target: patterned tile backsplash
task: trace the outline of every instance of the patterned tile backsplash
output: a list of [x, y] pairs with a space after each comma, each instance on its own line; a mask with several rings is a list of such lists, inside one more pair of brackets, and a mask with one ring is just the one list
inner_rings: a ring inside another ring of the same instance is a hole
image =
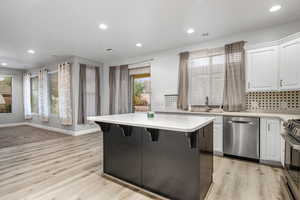
[[300, 114], [300, 91], [280, 91], [276, 92], [251, 92], [247, 93], [246, 100], [247, 109], [250, 111], [276, 112], [287, 113]]

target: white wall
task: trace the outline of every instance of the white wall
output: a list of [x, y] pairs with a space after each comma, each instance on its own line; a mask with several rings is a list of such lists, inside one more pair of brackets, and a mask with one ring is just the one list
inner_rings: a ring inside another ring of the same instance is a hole
[[21, 70], [10, 69], [6, 68], [0, 67], [0, 75], [10, 75], [13, 77], [12, 80], [12, 113], [7, 113], [9, 114], [4, 113], [0, 113], [0, 124], [15, 123], [23, 122], [24, 121], [23, 102], [23, 71]]
[[109, 99], [108, 72], [109, 72], [108, 67], [115, 65], [128, 64], [145, 60], [154, 58], [151, 65], [151, 76], [152, 80], [151, 84], [152, 88], [152, 110], [164, 108], [164, 94], [177, 94], [178, 74], [178, 68], [179, 58], [178, 53], [185, 51], [189, 51], [198, 50], [204, 48], [211, 48], [223, 46], [226, 44], [238, 41], [244, 40], [248, 42], [247, 45], [249, 45], [277, 40], [300, 31], [300, 21], [296, 21], [291, 23], [250, 32], [239, 33], [216, 39], [180, 48], [159, 52], [136, 58], [131, 58], [115, 61], [105, 65], [104, 73], [105, 75], [104, 81], [105, 83], [103, 93], [104, 99], [102, 99], [103, 107], [104, 114], [108, 114]]

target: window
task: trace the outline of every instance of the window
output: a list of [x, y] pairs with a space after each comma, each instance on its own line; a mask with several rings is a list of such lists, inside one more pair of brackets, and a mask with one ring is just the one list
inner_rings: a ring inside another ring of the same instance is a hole
[[224, 80], [225, 62], [225, 55], [217, 55], [215, 56], [211, 56], [199, 58], [195, 58], [190, 60], [189, 74], [190, 74], [190, 80], [189, 97], [190, 105], [205, 105], [206, 100], [208, 97], [208, 104], [211, 106], [218, 106], [222, 105], [223, 101]]
[[96, 72], [95, 67], [86, 67], [86, 100], [87, 104], [86, 113], [87, 116], [95, 116], [96, 114]]
[[150, 110], [150, 105], [151, 89], [150, 74], [146, 73], [148, 74], [141, 74], [133, 75], [133, 111], [136, 112], [146, 112]]
[[0, 77], [0, 113], [11, 113], [12, 111], [12, 77], [8, 77], [8, 76], [6, 77]]
[[58, 73], [56, 72], [54, 73], [49, 73], [49, 81], [50, 103], [50, 112], [55, 115], [58, 115], [59, 113], [59, 107], [58, 90]]
[[38, 77], [36, 76], [37, 77], [32, 77], [31, 80], [31, 109], [32, 113], [38, 113]]

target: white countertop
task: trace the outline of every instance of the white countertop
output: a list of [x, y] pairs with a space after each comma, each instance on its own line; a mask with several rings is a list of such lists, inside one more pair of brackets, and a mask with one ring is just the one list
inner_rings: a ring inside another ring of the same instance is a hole
[[131, 114], [108, 115], [104, 116], [100, 116], [88, 117], [88, 121], [95, 121], [100, 122], [117, 124], [133, 126], [141, 127], [152, 128], [167, 130], [183, 132], [192, 132], [197, 130], [205, 126], [214, 120], [214, 117], [208, 117], [192, 115], [160, 114], [155, 114], [154, 118], [147, 118], [147, 113], [129, 113]]
[[271, 113], [253, 112], [195, 112], [179, 110], [157, 110], [156, 113], [173, 114], [182, 114], [199, 115], [203, 115], [230, 116], [252, 117], [259, 117], [274, 118], [278, 118], [284, 121], [288, 120], [289, 119], [300, 119], [300, 115], [292, 114]]

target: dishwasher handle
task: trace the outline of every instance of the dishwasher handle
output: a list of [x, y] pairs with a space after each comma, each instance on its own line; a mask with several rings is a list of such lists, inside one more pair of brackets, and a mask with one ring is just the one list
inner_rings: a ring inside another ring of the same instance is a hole
[[251, 121], [245, 121], [235, 120], [232, 120], [228, 121], [228, 123], [233, 124], [246, 124], [253, 125], [253, 122]]

